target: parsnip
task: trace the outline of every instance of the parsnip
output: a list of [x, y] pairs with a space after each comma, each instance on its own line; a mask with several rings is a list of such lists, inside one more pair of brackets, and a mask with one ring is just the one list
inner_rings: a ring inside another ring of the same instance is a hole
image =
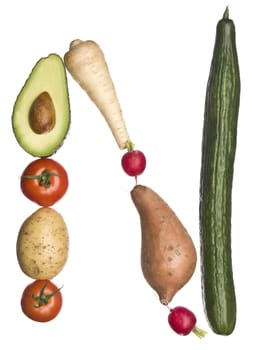
[[83, 41], [77, 39], [71, 42], [69, 51], [64, 56], [65, 66], [72, 76], [84, 90], [95, 104], [107, 122], [120, 149], [125, 149], [127, 141], [129, 141], [129, 137], [123, 116], [122, 111], [110, 73], [103, 53], [99, 45], [95, 42], [91, 40]]

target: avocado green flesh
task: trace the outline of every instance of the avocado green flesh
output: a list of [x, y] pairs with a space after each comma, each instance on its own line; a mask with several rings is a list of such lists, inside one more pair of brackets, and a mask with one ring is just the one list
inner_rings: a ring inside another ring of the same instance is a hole
[[[66, 73], [63, 61], [57, 54], [50, 54], [49, 56], [42, 58], [37, 62], [27, 80], [21, 90], [17, 98], [13, 109], [12, 120], [12, 125], [14, 134], [20, 146], [28, 153], [37, 157], [46, 157], [54, 154], [62, 144], [68, 132], [70, 124], [70, 108]], [[56, 125], [51, 131], [43, 134], [36, 134], [31, 128], [29, 122], [29, 114], [30, 108], [35, 99], [44, 91], [48, 92], [54, 104], [56, 113]]]

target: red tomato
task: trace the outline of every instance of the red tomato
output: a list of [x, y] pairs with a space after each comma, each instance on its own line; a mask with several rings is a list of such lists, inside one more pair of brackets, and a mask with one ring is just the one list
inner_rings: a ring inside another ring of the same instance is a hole
[[35, 280], [24, 289], [21, 300], [21, 307], [24, 314], [31, 319], [38, 322], [47, 322], [53, 319], [57, 316], [60, 311], [62, 307], [62, 295], [60, 291], [55, 284], [48, 280]]
[[54, 160], [50, 158], [39, 158], [28, 165], [23, 172], [21, 178], [20, 186], [23, 193], [27, 198], [35, 202], [41, 206], [46, 207], [51, 206], [63, 197], [66, 192], [68, 188], [68, 176], [66, 171], [63, 166]]

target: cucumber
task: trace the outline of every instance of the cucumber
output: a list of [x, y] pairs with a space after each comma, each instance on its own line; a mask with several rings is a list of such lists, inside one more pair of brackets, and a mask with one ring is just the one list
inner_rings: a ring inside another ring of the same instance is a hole
[[202, 289], [205, 312], [210, 326], [215, 333], [222, 335], [228, 335], [233, 332], [236, 322], [236, 299], [232, 263], [231, 240], [231, 216], [233, 175], [236, 147], [238, 119], [240, 96], [240, 75], [236, 45], [235, 28], [234, 22], [229, 17], [229, 11], [227, 6], [222, 19], [217, 24], [215, 41], [211, 65], [206, 90], [202, 145], [202, 154], [200, 180], [199, 220], [200, 228], [200, 254]]

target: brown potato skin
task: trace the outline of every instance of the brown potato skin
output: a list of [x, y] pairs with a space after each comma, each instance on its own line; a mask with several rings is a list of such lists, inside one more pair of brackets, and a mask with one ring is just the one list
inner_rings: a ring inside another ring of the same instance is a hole
[[68, 230], [63, 218], [55, 209], [47, 207], [40, 207], [24, 221], [19, 231], [16, 248], [18, 262], [22, 271], [28, 276], [34, 279], [53, 279], [63, 268], [66, 263], [68, 257], [69, 243]]
[[141, 232], [141, 266], [144, 277], [149, 284], [157, 293], [162, 304], [168, 305], [174, 296], [190, 279], [195, 271], [197, 260], [196, 250], [193, 241], [184, 226], [174, 212], [164, 200], [153, 190], [143, 185], [136, 185], [131, 192], [131, 198], [140, 216]]

